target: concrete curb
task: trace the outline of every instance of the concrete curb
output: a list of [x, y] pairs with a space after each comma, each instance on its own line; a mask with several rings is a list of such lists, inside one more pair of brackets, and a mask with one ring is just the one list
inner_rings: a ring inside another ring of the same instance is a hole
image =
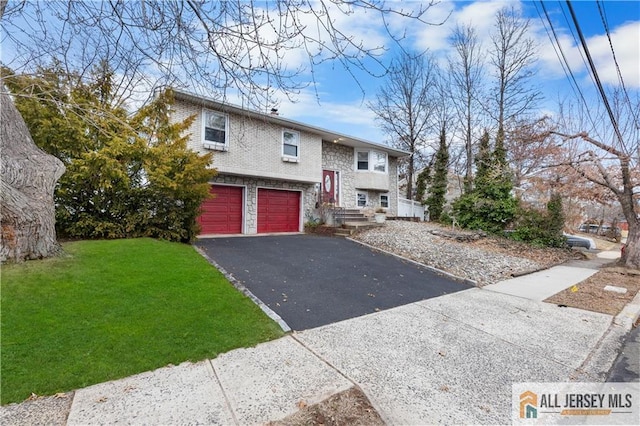
[[616, 317], [613, 322], [624, 327], [629, 331], [640, 316], [640, 292], [638, 292], [632, 301], [628, 303]]
[[233, 286], [249, 298], [268, 316], [277, 323], [286, 334], [293, 330], [288, 325], [277, 313], [272, 310], [265, 304], [247, 288], [235, 278], [232, 274], [227, 271], [214, 260], [207, 255], [203, 250], [195, 245], [193, 245], [194, 249], [202, 256], [213, 266], [218, 270], [231, 282]]
[[640, 316], [640, 292], [638, 292], [632, 301], [627, 304], [618, 315], [613, 318], [611, 324], [598, 343], [592, 350], [578, 370], [579, 377], [576, 378], [581, 381], [596, 379], [603, 382], [607, 377], [613, 366], [625, 342], [626, 337], [632, 328], [634, 323]]
[[366, 247], [370, 249], [389, 255], [393, 256], [402, 260], [424, 268], [436, 274], [450, 279], [458, 282], [480, 288], [480, 287], [476, 281], [454, 275], [450, 273], [433, 267], [413, 260], [394, 253], [389, 251], [384, 250], [379, 248], [357, 240], [347, 237], [344, 238], [348, 240], [356, 243]]

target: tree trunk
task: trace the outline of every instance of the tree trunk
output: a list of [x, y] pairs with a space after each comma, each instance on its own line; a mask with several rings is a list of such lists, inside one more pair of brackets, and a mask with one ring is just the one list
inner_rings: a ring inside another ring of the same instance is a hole
[[640, 269], [640, 217], [637, 212], [637, 205], [634, 196], [635, 188], [632, 176], [629, 157], [618, 152], [617, 155], [620, 160], [620, 169], [622, 177], [622, 191], [615, 192], [623, 212], [624, 216], [628, 223], [629, 229], [625, 251], [620, 260], [621, 264], [629, 268]]
[[627, 245], [624, 254], [619, 262], [624, 266], [634, 269], [640, 269], [640, 225], [637, 220], [635, 225], [629, 224], [629, 233], [627, 239]]
[[63, 163], [55, 157], [45, 153], [36, 146], [31, 137], [26, 124], [7, 93], [0, 91], [0, 148], [2, 155], [0, 159], [1, 177], [1, 191], [0, 195], [1, 221], [0, 261], [12, 260], [17, 261], [49, 257], [60, 252], [55, 233], [55, 209], [53, 195], [56, 182], [65, 170]]
[[413, 193], [413, 186], [414, 166], [415, 168], [414, 161], [414, 154], [412, 153], [409, 159], [407, 169], [407, 178], [406, 195], [406, 199], [410, 200], [414, 200]]

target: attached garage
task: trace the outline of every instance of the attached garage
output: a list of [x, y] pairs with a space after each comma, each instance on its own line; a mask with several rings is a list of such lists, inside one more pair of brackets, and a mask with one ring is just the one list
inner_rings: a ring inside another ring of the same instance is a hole
[[298, 232], [300, 229], [300, 203], [301, 193], [298, 191], [292, 191], [268, 189], [259, 188], [258, 193], [257, 208], [258, 212], [257, 223], [257, 233], [284, 232]]
[[207, 200], [202, 204], [202, 213], [198, 218], [198, 222], [201, 227], [201, 234], [238, 234], [242, 233], [243, 208], [243, 187], [236, 186], [212, 185], [210, 191], [215, 197]]

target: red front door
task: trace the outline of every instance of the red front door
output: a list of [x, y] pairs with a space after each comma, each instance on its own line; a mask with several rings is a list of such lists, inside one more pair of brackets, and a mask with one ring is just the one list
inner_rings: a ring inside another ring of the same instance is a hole
[[322, 187], [322, 203], [329, 203], [339, 205], [339, 190], [338, 185], [337, 172], [329, 170], [323, 170]]

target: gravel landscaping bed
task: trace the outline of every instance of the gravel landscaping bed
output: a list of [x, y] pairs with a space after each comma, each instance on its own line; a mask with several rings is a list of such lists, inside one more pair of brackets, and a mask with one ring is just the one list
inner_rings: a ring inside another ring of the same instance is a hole
[[424, 222], [387, 221], [383, 227], [368, 229], [357, 234], [352, 238], [370, 245], [445, 271], [459, 277], [474, 281], [480, 287], [565, 262], [570, 259], [575, 258], [580, 254], [567, 249], [534, 248], [528, 245], [503, 238], [489, 237], [481, 233], [466, 231]]
[[0, 423], [4, 426], [28, 426], [35, 425], [64, 426], [67, 421], [73, 399], [74, 392], [57, 394], [49, 397], [38, 397], [34, 395], [28, 400], [22, 403], [15, 403], [6, 405], [0, 407]]

